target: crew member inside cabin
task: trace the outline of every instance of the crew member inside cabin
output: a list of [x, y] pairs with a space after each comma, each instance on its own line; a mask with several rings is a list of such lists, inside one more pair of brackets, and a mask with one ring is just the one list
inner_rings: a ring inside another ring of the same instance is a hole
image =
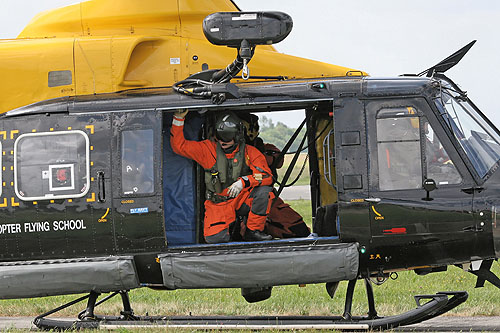
[[186, 140], [183, 132], [184, 120], [188, 110], [179, 110], [174, 116], [171, 131], [171, 143], [173, 151], [178, 154], [194, 160], [204, 168], [205, 172], [206, 198], [205, 203], [204, 236], [207, 243], [216, 243], [227, 242], [232, 239], [232, 232], [237, 222], [237, 215], [244, 216], [242, 229], [243, 239], [249, 241], [258, 241], [271, 240], [273, 237], [264, 232], [267, 215], [274, 197], [272, 193], [272, 175], [265, 158], [255, 147], [245, 144], [243, 134], [243, 127], [241, 121], [234, 113], [225, 112], [218, 116], [215, 125], [215, 138], [201, 141], [194, 141]]
[[[299, 213], [277, 196], [277, 191], [273, 188], [274, 197], [270, 211], [267, 217], [265, 231], [275, 238], [285, 238], [306, 237], [310, 235], [310, 230]], [[272, 172], [274, 179], [278, 179], [277, 169], [283, 167], [284, 159], [279, 148], [270, 143], [265, 143], [259, 136], [260, 129], [258, 116], [250, 113], [242, 113], [240, 116], [244, 127], [245, 143], [256, 147], [260, 152], [264, 154], [267, 163]]]

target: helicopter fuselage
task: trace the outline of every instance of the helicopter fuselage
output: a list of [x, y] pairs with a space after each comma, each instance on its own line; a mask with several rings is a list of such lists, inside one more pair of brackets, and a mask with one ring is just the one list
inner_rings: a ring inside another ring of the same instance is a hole
[[[500, 253], [500, 232], [497, 226], [497, 211], [500, 181], [498, 171], [497, 130], [468, 99], [453, 93], [446, 79], [407, 77], [388, 79], [342, 78], [237, 84], [239, 98], [229, 98], [221, 105], [176, 94], [170, 89], [142, 89], [116, 93], [72, 97], [50, 100], [7, 112], [1, 119], [2, 169], [2, 191], [0, 201], [1, 269], [15, 280], [35, 283], [44, 278], [32, 275], [46, 262], [62, 272], [45, 289], [23, 290], [21, 286], [0, 295], [4, 298], [29, 297], [94, 290], [109, 291], [148, 286], [165, 288], [266, 287], [282, 284], [329, 282], [381, 275], [400, 270], [413, 270], [423, 273], [444, 269], [449, 265], [478, 265], [483, 260], [496, 259]], [[303, 110], [307, 125], [313, 231], [317, 234], [306, 238], [206, 245], [201, 238], [204, 194], [203, 170], [193, 162], [172, 153], [169, 141], [172, 116], [176, 109], [190, 109], [184, 134], [192, 141], [207, 138], [210, 121], [219, 111], [248, 112], [264, 115], [268, 112]], [[58, 288], [56, 284], [67, 278], [84, 275], [89, 273], [81, 287]], [[272, 274], [261, 280], [261, 272], [272, 268], [277, 272], [302, 267], [296, 275]], [[238, 272], [237, 262], [245, 262], [250, 271]], [[224, 279], [212, 274], [222, 268], [227, 269]], [[436, 185], [426, 191], [423, 185], [427, 181]], [[452, 118], [450, 106], [459, 111]], [[99, 274], [110, 278], [99, 281]], [[199, 279], [200, 274], [214, 278]]]

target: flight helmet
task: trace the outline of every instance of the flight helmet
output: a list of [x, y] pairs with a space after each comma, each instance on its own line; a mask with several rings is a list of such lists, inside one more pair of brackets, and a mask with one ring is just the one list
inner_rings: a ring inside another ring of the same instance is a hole
[[215, 134], [217, 139], [226, 142], [228, 142], [234, 139], [235, 143], [241, 140], [243, 131], [242, 130], [242, 125], [241, 121], [234, 113], [230, 112], [226, 112], [217, 118], [215, 126]]

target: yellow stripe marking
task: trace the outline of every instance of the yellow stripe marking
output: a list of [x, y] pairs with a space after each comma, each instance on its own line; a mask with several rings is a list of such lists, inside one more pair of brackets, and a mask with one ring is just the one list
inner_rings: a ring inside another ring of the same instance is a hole
[[13, 139], [14, 139], [14, 135], [20, 132], [18, 131], [20, 130], [12, 130], [10, 134], [10, 138]]
[[382, 215], [378, 212], [376, 211], [374, 206], [371, 207], [373, 212], [378, 216], [381, 217]]
[[107, 208], [106, 213], [100, 218], [102, 219], [107, 218], [105, 217], [109, 214], [110, 208]]
[[95, 202], [95, 195], [94, 191], [91, 195], [91, 198], [87, 198], [86, 201], [89, 202]]
[[88, 125], [84, 127], [88, 129], [90, 130], [90, 134], [94, 134], [94, 125]]
[[38, 130], [35, 129], [33, 129], [32, 132], [34, 133]]
[[8, 198], [4, 198], [3, 202], [4, 203], [0, 204], [0, 207], [7, 207], [8, 204], [7, 199]]
[[11, 205], [12, 207], [16, 207], [20, 205], [19, 203], [15, 202], [15, 198], [13, 197], [11, 197]]
[[6, 140], [7, 136], [7, 131], [0, 131], [0, 136], [3, 136], [3, 140]]
[[68, 127], [68, 130], [72, 130], [72, 127]]

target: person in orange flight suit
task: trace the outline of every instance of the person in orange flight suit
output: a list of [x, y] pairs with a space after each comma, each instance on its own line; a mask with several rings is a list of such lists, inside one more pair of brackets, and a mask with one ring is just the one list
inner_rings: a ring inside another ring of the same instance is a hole
[[[310, 235], [310, 229], [303, 220], [302, 216], [298, 213], [288, 204], [284, 202], [281, 198], [277, 197], [277, 191], [273, 191], [275, 196], [269, 213], [267, 217], [265, 231], [275, 238], [283, 238], [306, 237]], [[259, 136], [259, 116], [249, 113], [241, 113], [240, 117], [244, 126], [244, 134], [246, 143], [255, 147], [264, 154], [267, 163], [275, 179], [278, 179], [277, 170], [283, 166], [284, 160], [283, 156], [280, 156], [281, 151], [274, 145], [269, 143], [264, 143]]]
[[215, 129], [215, 140], [192, 141], [186, 140], [183, 133], [184, 119], [188, 110], [175, 112], [171, 130], [171, 144], [174, 152], [185, 157], [192, 159], [202, 166], [205, 170], [206, 199], [205, 203], [204, 236], [207, 243], [216, 243], [227, 242], [231, 240], [230, 230], [237, 221], [237, 215], [247, 215], [245, 229], [243, 236], [244, 240], [251, 241], [271, 240], [272, 236], [264, 233], [264, 229], [267, 215], [274, 197], [271, 186], [272, 182], [272, 175], [265, 158], [255, 147], [245, 144], [241, 122], [235, 114], [230, 112], [225, 112], [217, 118]]

